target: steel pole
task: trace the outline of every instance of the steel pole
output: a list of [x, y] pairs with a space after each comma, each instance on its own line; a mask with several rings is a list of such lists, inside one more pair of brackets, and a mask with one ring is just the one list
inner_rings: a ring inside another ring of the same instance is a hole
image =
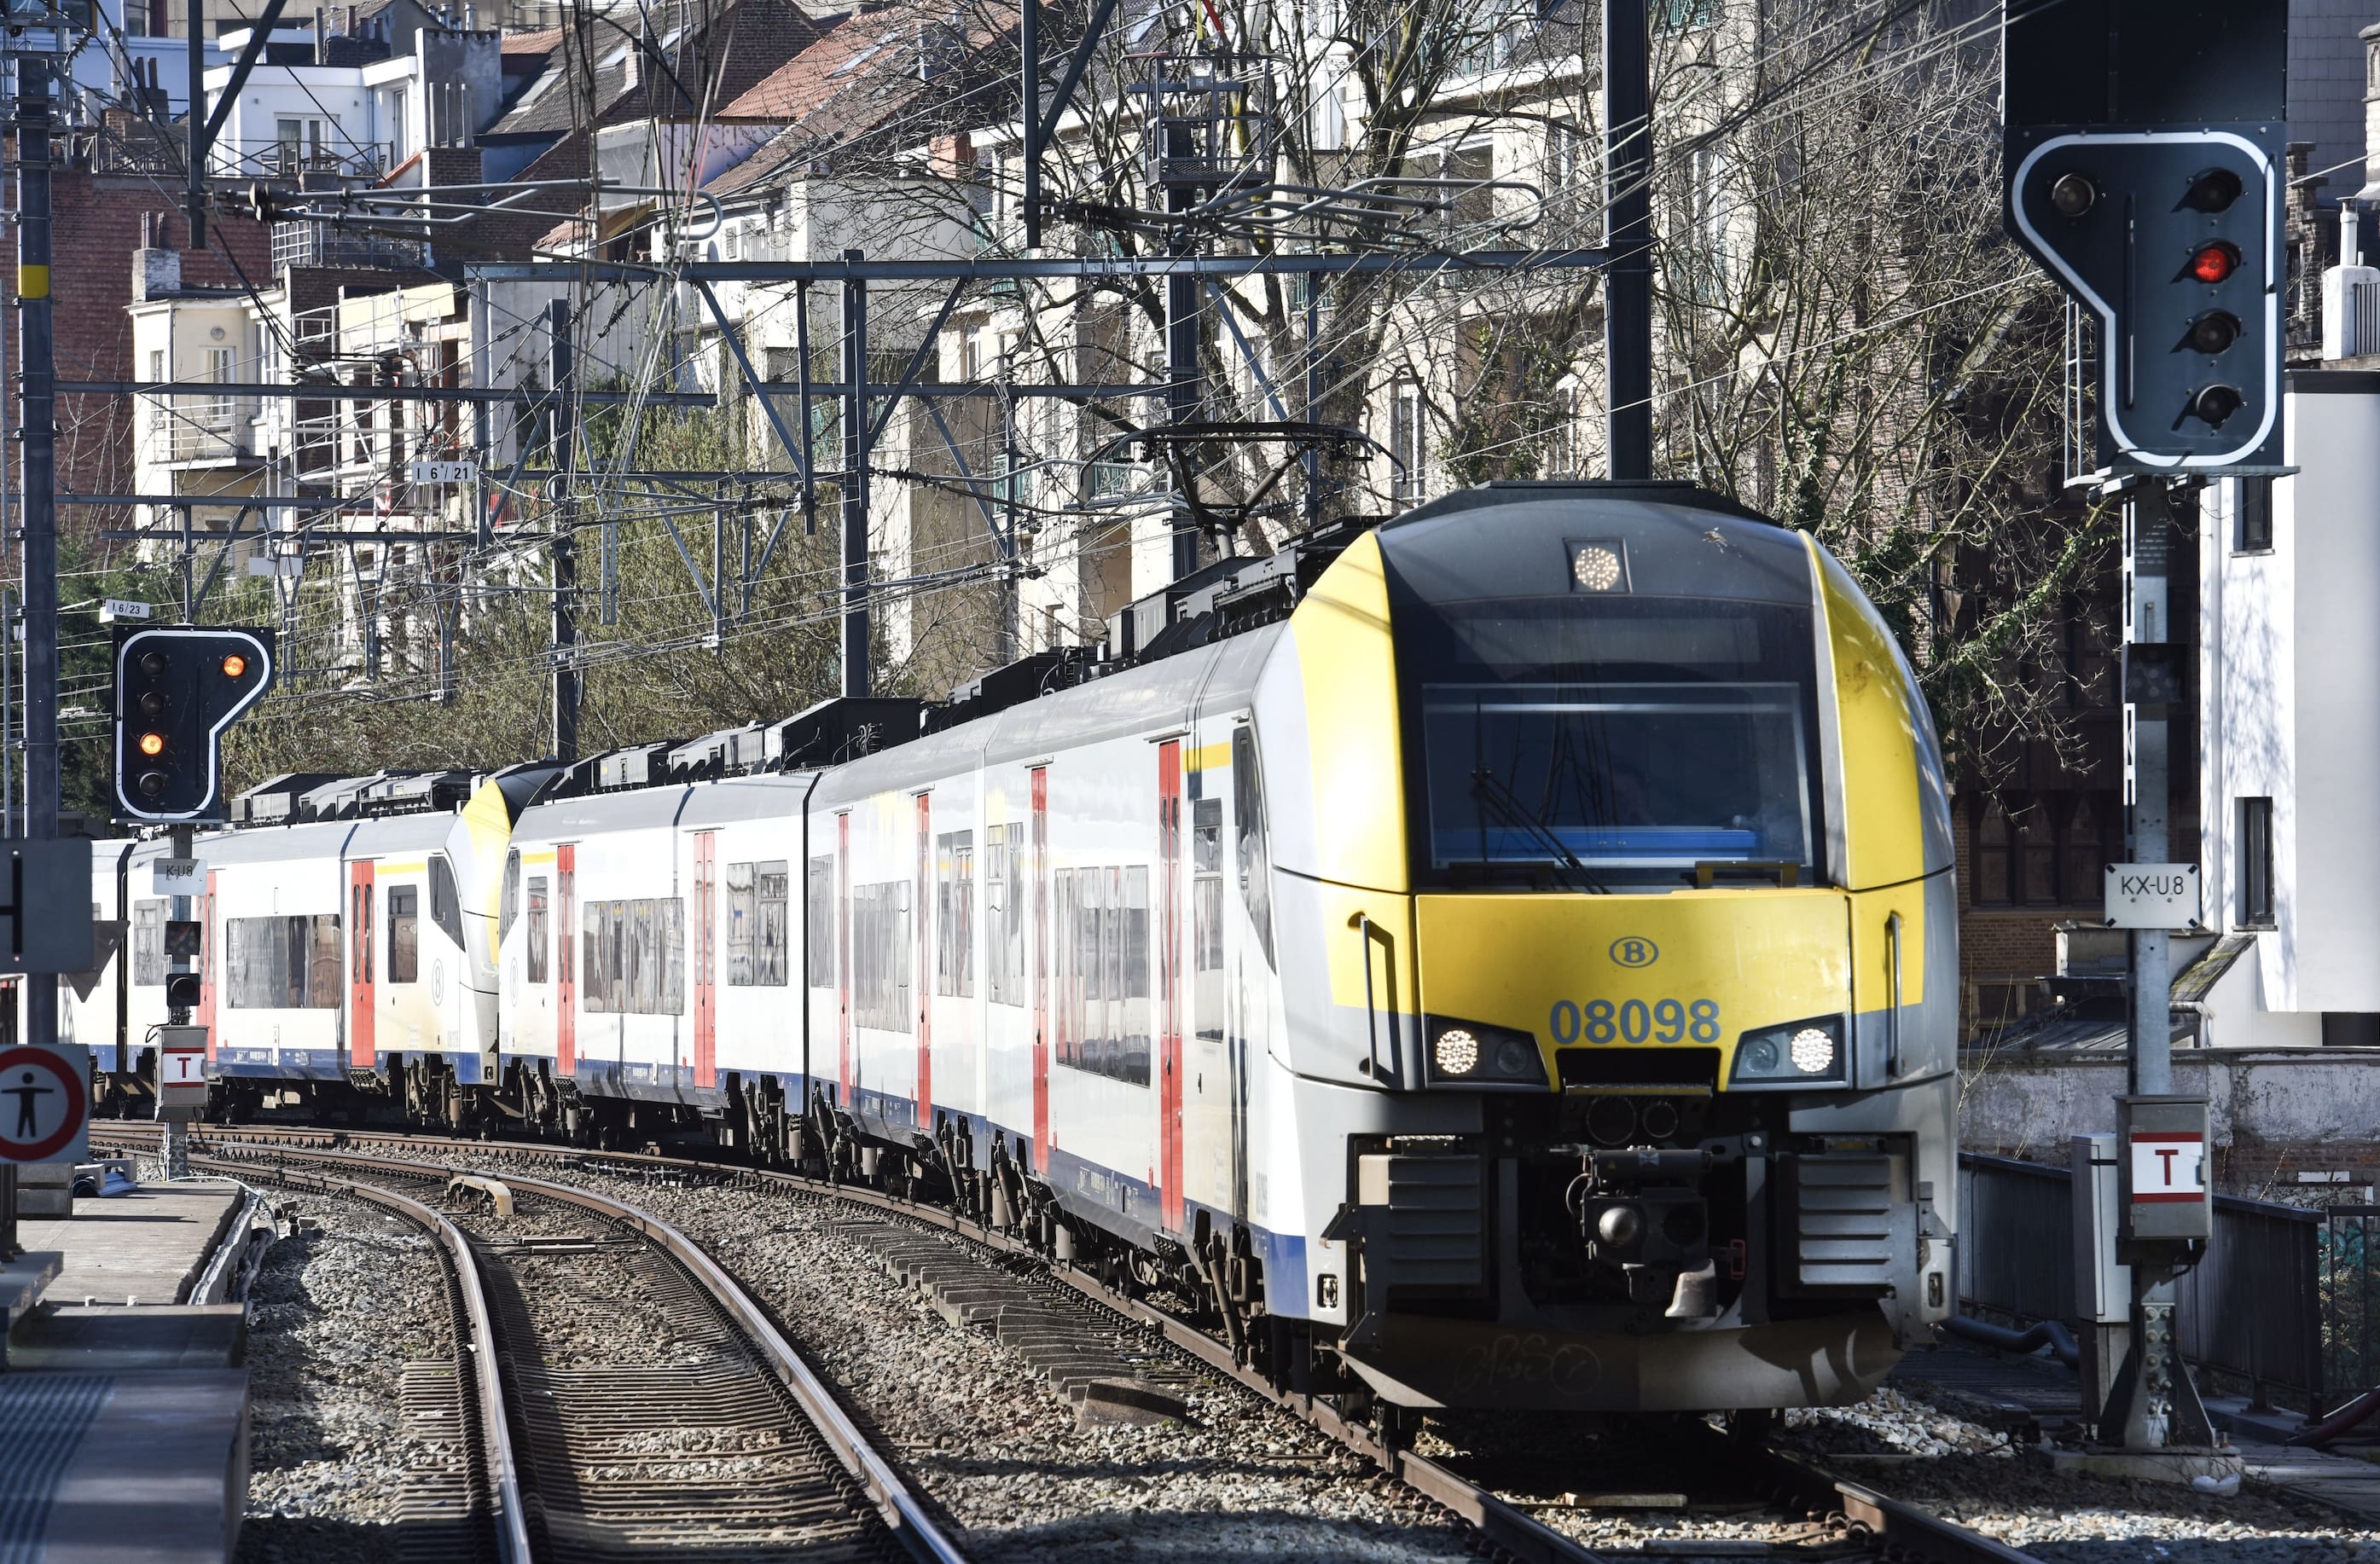
[[1645, 0], [1604, 0], [1602, 46], [1605, 91], [1605, 248], [1610, 258], [1604, 275], [1608, 469], [1610, 479], [1643, 480], [1652, 477], [1652, 356], [1649, 176], [1651, 159]]
[[[868, 292], [866, 280], [856, 276], [844, 282], [842, 295], [844, 396], [843, 413], [843, 472], [841, 493], [843, 586], [841, 694], [846, 697], [867, 697], [870, 688], [870, 640], [868, 535], [869, 441], [868, 432]], [[856, 261], [865, 259], [861, 251], [845, 251], [845, 259]]]
[[574, 475], [577, 409], [571, 394], [576, 382], [570, 306], [565, 298], [554, 298], [548, 305], [549, 377], [552, 388], [552, 435], [553, 467], [562, 477], [562, 497], [557, 503], [552, 547], [552, 737], [553, 757], [567, 764], [578, 758], [579, 674], [574, 661], [577, 638], [575, 612], [577, 507]]
[[[18, 61], [18, 115], [17, 122], [20, 402], [23, 473], [22, 546], [25, 624], [25, 836], [38, 841], [58, 837], [61, 797], [57, 727], [59, 668], [54, 336], [50, 277], [52, 254], [51, 101], [47, 62], [22, 56]], [[44, 1046], [56, 1042], [57, 985], [55, 977], [34, 976], [26, 981], [26, 1042]]]

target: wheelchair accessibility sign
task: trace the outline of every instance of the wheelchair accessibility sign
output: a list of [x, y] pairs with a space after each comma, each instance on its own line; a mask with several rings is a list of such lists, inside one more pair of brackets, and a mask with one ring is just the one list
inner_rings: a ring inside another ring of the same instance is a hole
[[0, 1161], [29, 1164], [79, 1161], [87, 1156], [90, 1059], [87, 1049], [77, 1046], [52, 1048], [20, 1046], [0, 1050]]

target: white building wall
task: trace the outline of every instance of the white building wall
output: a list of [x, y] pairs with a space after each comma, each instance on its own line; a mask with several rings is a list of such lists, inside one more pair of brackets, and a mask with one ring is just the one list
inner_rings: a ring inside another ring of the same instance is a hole
[[2271, 549], [2243, 552], [2239, 527], [2240, 480], [2228, 480], [2210, 491], [2200, 544], [2200, 660], [2205, 714], [2199, 762], [2205, 921], [2225, 933], [2242, 928], [2240, 799], [2274, 799], [2274, 927], [2254, 932], [2253, 960], [2241, 960], [2210, 996], [2210, 1040], [2218, 1046], [2264, 1048], [2319, 1045], [2322, 1012], [2380, 1012], [2380, 700], [2374, 690], [2380, 660], [2380, 496], [2368, 480], [2370, 453], [2380, 446], [2380, 374], [2317, 370], [2291, 374], [2286, 411], [2287, 462], [2301, 470], [2273, 481]]

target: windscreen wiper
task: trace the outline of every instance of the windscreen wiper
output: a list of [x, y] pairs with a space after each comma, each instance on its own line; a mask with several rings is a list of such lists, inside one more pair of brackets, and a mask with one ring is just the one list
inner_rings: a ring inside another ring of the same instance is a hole
[[1591, 893], [1605, 894], [1609, 891], [1548, 825], [1526, 811], [1506, 785], [1484, 766], [1473, 771], [1474, 795], [1495, 805], [1504, 817], [1550, 850], [1557, 862], [1568, 871], [1578, 888]]

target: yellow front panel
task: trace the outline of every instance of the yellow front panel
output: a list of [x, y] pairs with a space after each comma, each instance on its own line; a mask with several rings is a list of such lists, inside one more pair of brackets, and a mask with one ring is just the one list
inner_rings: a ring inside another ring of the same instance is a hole
[[1842, 883], [1857, 888], [1890, 885], [1918, 878], [1925, 872], [1918, 755], [1921, 739], [1912, 715], [1912, 695], [1889, 634], [1841, 566], [1814, 543], [1833, 665], [1841, 754], [1846, 863], [1840, 868]]
[[[1366, 532], [1330, 565], [1293, 613], [1290, 623], [1304, 688], [1316, 839], [1315, 872], [1324, 879], [1394, 891], [1406, 889], [1408, 849], [1402, 795], [1402, 768], [1394, 654], [1383, 563], [1376, 536]], [[1286, 774], [1277, 760], [1272, 774]]]
[[1422, 1006], [1434, 1013], [1530, 1031], [1545, 1051], [1562, 1044], [1719, 1045], [1725, 1080], [1737, 1037], [1751, 1029], [1847, 1010], [1852, 980], [1846, 898], [1837, 891], [1684, 891], [1664, 895], [1426, 895], [1415, 899]]

